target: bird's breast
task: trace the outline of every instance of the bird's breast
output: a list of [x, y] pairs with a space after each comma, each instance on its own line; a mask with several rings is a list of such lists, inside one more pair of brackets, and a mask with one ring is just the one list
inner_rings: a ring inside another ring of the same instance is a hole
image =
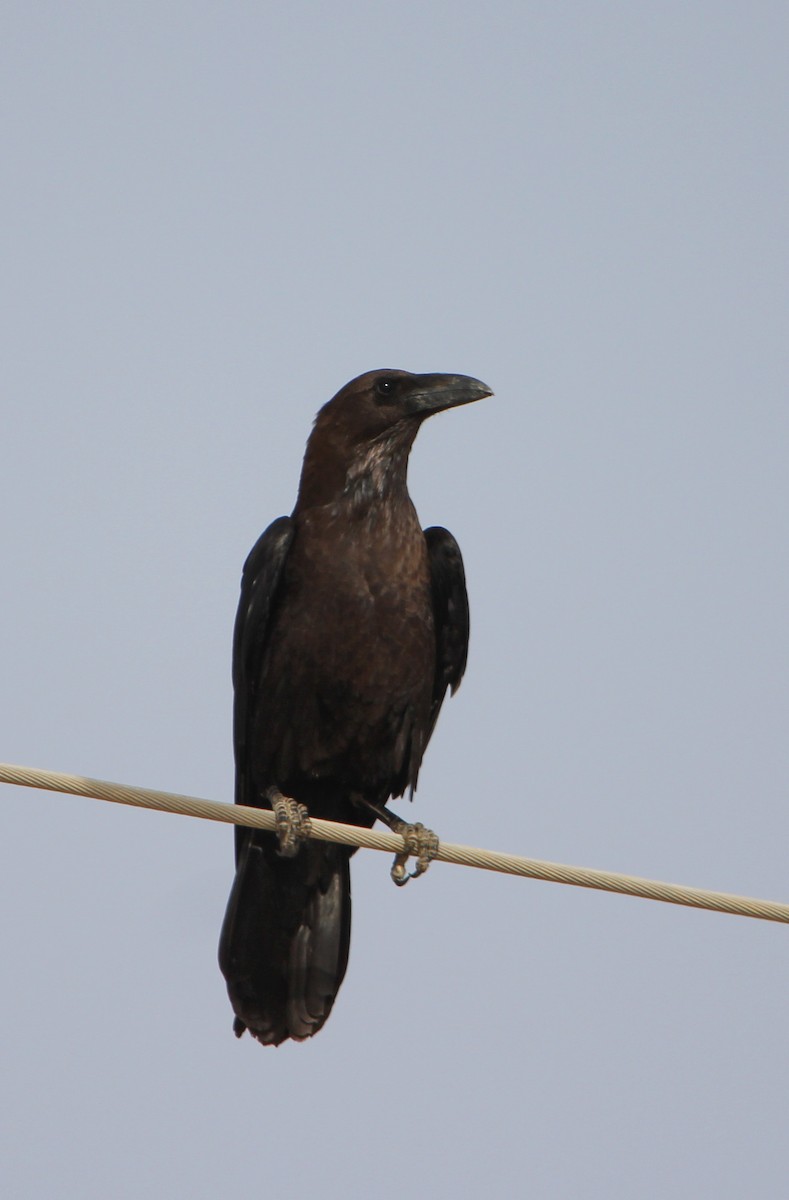
[[[330, 656], [333, 677], [354, 680], [360, 685], [373, 680], [391, 688], [393, 676], [420, 684], [428, 667], [431, 671], [434, 636], [426, 542], [410, 503], [406, 513], [350, 522], [342, 519], [332, 521], [330, 513], [306, 528], [294, 546], [292, 577], [297, 585], [288, 598], [288, 605], [297, 609], [310, 628], [310, 642], [319, 643], [320, 661], [327, 661], [327, 643], [333, 644], [337, 653]], [[402, 663], [391, 662], [405, 653]]]
[[335, 528], [329, 513], [301, 523], [289, 557], [278, 618], [273, 629], [267, 671], [269, 720], [278, 725], [285, 721], [290, 732], [283, 742], [301, 772], [318, 774], [335, 771], [359, 775], [359, 785], [399, 778], [421, 730], [427, 730], [435, 668], [435, 640], [426, 543], [411, 504], [400, 521], [339, 522]]

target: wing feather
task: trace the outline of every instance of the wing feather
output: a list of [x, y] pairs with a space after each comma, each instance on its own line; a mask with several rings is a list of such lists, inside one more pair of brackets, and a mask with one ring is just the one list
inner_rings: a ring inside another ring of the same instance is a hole
[[232, 673], [234, 690], [234, 747], [236, 767], [236, 803], [255, 804], [258, 798], [249, 795], [247, 774], [249, 761], [250, 720], [255, 711], [261, 680], [261, 668], [272, 625], [272, 617], [281, 583], [283, 570], [295, 531], [294, 521], [289, 517], [281, 517], [273, 522], [259, 538], [245, 562], [242, 575], [241, 592], [234, 628]]
[[430, 721], [430, 734], [439, 714], [447, 689], [454, 693], [459, 686], [466, 667], [469, 637], [469, 608], [464, 568], [460, 549], [452, 534], [442, 527], [431, 527], [424, 531], [428, 549], [436, 645], [436, 663]]

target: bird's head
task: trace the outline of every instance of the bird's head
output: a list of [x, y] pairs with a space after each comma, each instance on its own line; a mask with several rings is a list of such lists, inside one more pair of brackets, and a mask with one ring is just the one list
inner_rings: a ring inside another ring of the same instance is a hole
[[493, 394], [491, 389], [479, 380], [468, 376], [447, 374], [415, 374], [400, 370], [386, 369], [365, 373], [345, 385], [318, 413], [306, 453], [300, 493], [300, 504], [322, 503], [322, 495], [337, 496], [357, 481], [377, 491], [397, 479], [404, 483], [408, 455], [421, 423], [432, 414], [470, 403]]
[[426, 417], [447, 409], [467, 404], [492, 394], [491, 389], [480, 381], [468, 376], [444, 374], [415, 374], [404, 371], [388, 369], [368, 372], [347, 383], [319, 413], [316, 426], [327, 422], [344, 430], [355, 440], [371, 440], [397, 426], [404, 426], [415, 431]]

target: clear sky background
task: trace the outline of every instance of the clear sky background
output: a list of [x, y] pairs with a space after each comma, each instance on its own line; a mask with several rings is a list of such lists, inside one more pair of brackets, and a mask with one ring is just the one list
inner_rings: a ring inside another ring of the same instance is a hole
[[[291, 509], [312, 415], [351, 376], [379, 366], [476, 374], [496, 397], [428, 422], [414, 450], [410, 487], [424, 524], [446, 523], [463, 546], [472, 604], [471, 664], [460, 693], [442, 712], [412, 812], [448, 840], [777, 899], [789, 899], [789, 358], [787, 354], [789, 183], [789, 11], [784, 3], [470, 3], [9, 3], [1, 17], [3, 311], [1, 758], [225, 800], [232, 798], [230, 640], [242, 560], [265, 524]], [[363, 852], [354, 859], [354, 928], [349, 972], [329, 1024], [312, 1042], [272, 1050], [235, 1037], [215, 950], [232, 872], [231, 831], [213, 824], [4, 786], [2, 790], [1, 1192], [16, 1199], [439, 1196], [787, 1197], [789, 931], [784, 927], [438, 865], [402, 892], [390, 885], [388, 858]]]

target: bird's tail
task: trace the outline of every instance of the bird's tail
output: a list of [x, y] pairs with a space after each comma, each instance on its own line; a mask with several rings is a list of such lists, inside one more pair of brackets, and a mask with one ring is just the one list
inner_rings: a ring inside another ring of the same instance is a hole
[[348, 847], [308, 841], [292, 859], [278, 856], [276, 838], [251, 829], [239, 853], [237, 869], [220, 938], [219, 961], [236, 1017], [233, 1028], [239, 1038], [247, 1028], [260, 1043], [276, 1045], [289, 1038], [302, 1040], [318, 1032], [328, 1017], [346, 971], [350, 939], [351, 901]]

